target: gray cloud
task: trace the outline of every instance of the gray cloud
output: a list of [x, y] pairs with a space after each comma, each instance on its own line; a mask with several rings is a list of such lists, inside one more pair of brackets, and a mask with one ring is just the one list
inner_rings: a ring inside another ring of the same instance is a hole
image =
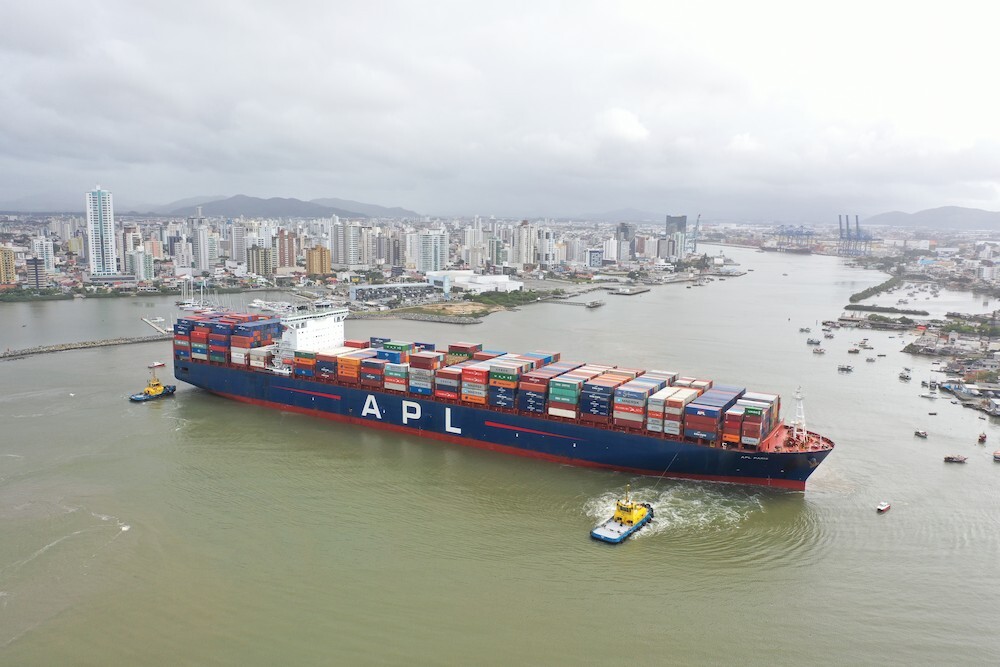
[[[161, 202], [211, 191], [308, 198], [335, 196], [446, 214], [563, 215], [631, 206], [659, 212], [702, 213], [709, 217], [822, 220], [843, 211], [867, 213], [950, 204], [998, 208], [998, 132], [979, 109], [997, 101], [989, 88], [992, 42], [975, 40], [978, 58], [970, 63], [947, 42], [948, 27], [942, 24], [935, 68], [920, 59], [918, 34], [935, 24], [908, 17], [905, 34], [895, 30], [893, 13], [872, 13], [850, 2], [822, 35], [793, 4], [755, 5], [759, 13], [728, 2], [675, 9], [663, 3], [359, 3], [293, 2], [260, 7], [233, 2], [105, 3], [18, 3], [4, 10], [5, 37], [0, 49], [0, 201], [46, 192], [81, 192], [98, 182], [114, 191], [119, 202]], [[867, 54], [839, 54], [838, 20], [847, 26], [862, 15], [881, 42]], [[978, 89], [964, 85], [977, 72], [982, 75]], [[948, 64], [965, 68], [958, 82]], [[902, 70], [912, 52], [915, 71]]]

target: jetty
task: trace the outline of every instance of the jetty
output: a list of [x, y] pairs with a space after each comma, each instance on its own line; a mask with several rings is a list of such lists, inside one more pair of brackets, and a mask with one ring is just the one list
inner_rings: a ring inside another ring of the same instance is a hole
[[85, 341], [27, 348], [15, 350], [8, 349], [0, 353], [0, 360], [17, 359], [35, 355], [65, 351], [120, 345], [168, 341], [174, 336], [170, 333], [141, 337], [125, 337], [92, 341]]
[[570, 301], [551, 299], [545, 302], [561, 305], [574, 306], [589, 308], [596, 308], [605, 305], [605, 302], [601, 300], [595, 300], [584, 302]]
[[629, 296], [641, 294], [650, 291], [650, 288], [644, 287], [623, 287], [618, 289], [612, 289], [607, 293], [614, 295]]

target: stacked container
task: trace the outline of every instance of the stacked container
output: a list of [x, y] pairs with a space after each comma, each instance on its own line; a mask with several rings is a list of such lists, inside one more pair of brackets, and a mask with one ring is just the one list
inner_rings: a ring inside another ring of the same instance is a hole
[[475, 353], [482, 350], [482, 344], [478, 344], [462, 342], [458, 342], [449, 345], [448, 351], [445, 362], [449, 366], [470, 360]]
[[[410, 355], [409, 380], [409, 392], [428, 396], [433, 394], [434, 372], [442, 366], [444, 359], [444, 353], [429, 351], [418, 351]], [[415, 347], [421, 345], [415, 343]]]
[[611, 418], [614, 393], [616, 388], [635, 376], [625, 373], [617, 373], [613, 370], [601, 374], [585, 382], [582, 386], [579, 407], [581, 420], [594, 423], [608, 423]]
[[384, 383], [385, 366], [390, 362], [374, 357], [369, 357], [361, 360], [359, 377], [361, 385], [374, 388], [382, 388]]
[[336, 373], [338, 380], [344, 381], [350, 383], [360, 383], [361, 365], [362, 360], [375, 357], [375, 351], [363, 348], [356, 348], [354, 351], [338, 355], [337, 368]]
[[[647, 402], [646, 425], [646, 429], [653, 432], [662, 433], [664, 430], [664, 422], [666, 403], [668, 399], [679, 391], [688, 391], [690, 390], [678, 387], [667, 386], [657, 391], [650, 395]], [[679, 434], [680, 430], [678, 421], [678, 426], [674, 435]]]
[[343, 347], [332, 349], [317, 353], [315, 359], [316, 360], [315, 369], [316, 377], [325, 378], [335, 378], [337, 371], [339, 355], [351, 352], [354, 348]]
[[394, 363], [390, 362], [385, 364], [384, 369], [384, 388], [391, 391], [406, 392], [408, 389], [409, 363]]
[[742, 425], [746, 406], [740, 405], [738, 400], [737, 404], [727, 410], [724, 416], [723, 427], [722, 442], [728, 444], [740, 444]]
[[685, 409], [684, 436], [689, 438], [716, 443], [722, 439], [722, 421], [725, 414], [746, 391], [742, 388], [731, 387], [726, 389], [712, 389], [699, 396], [697, 400], [690, 403]]
[[316, 353], [311, 351], [295, 350], [293, 357], [293, 371], [296, 376], [311, 378], [316, 375]]
[[665, 387], [676, 378], [676, 373], [672, 373], [660, 371], [650, 371], [615, 388], [614, 393], [614, 404], [613, 421], [616, 426], [639, 430], [645, 426], [648, 398]]
[[263, 347], [251, 348], [248, 354], [250, 368], [266, 369], [271, 366], [277, 345], [269, 345]]
[[487, 394], [489, 366], [487, 362], [473, 362], [466, 364], [461, 364], [461, 400], [465, 402], [482, 405], [487, 404]]
[[574, 419], [578, 416], [578, 407], [583, 384], [588, 380], [601, 374], [611, 368], [606, 366], [588, 364], [553, 378], [548, 383], [548, 414], [565, 418]]
[[547, 413], [547, 400], [548, 382], [553, 378], [584, 365], [576, 362], [557, 361], [548, 365], [543, 366], [522, 375], [518, 384], [518, 393], [517, 404], [519, 410], [539, 414]]
[[448, 367], [439, 369], [435, 372], [434, 383], [434, 396], [438, 398], [455, 399], [459, 398], [462, 381], [462, 373], [460, 367]]
[[740, 435], [740, 444], [749, 447], [757, 447], [763, 439], [767, 437], [777, 424], [780, 411], [780, 399], [777, 395], [756, 393], [745, 393], [736, 404], [744, 408], [744, 415], [741, 426]]
[[173, 347], [175, 359], [185, 361], [190, 360], [191, 356], [191, 341], [190, 336], [194, 326], [194, 322], [182, 320], [173, 325]]
[[688, 405], [700, 395], [700, 390], [688, 387], [681, 387], [664, 399], [662, 432], [668, 436], [680, 437], [683, 435], [685, 410]]

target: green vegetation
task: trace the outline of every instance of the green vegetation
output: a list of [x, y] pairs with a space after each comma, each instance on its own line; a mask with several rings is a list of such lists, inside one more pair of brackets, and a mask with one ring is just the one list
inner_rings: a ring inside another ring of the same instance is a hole
[[874, 322], [891, 323], [907, 325], [912, 325], [915, 321], [904, 316], [899, 318], [894, 318], [876, 314], [872, 314], [867, 317], [868, 321]]
[[889, 289], [899, 286], [903, 282], [902, 278], [894, 276], [881, 284], [874, 286], [855, 294], [850, 297], [849, 301], [853, 304], [876, 295]]
[[469, 294], [464, 298], [468, 301], [471, 301], [485, 305], [508, 307], [515, 307], [536, 301], [540, 298], [550, 296], [555, 293], [547, 291], [543, 292], [531, 290], [511, 292], [489, 292], [481, 294]]
[[48, 289], [34, 290], [12, 289], [0, 292], [0, 302], [20, 302], [73, 299], [72, 294], [63, 293], [60, 289], [49, 288]]
[[1000, 337], [1000, 326], [993, 324], [948, 323], [941, 326], [940, 331], [947, 333], [955, 332], [960, 334], [974, 336], [990, 338]]
[[881, 313], [889, 313], [910, 315], [923, 316], [929, 316], [929, 311], [917, 310], [900, 309], [893, 307], [874, 306], [851, 304], [844, 307], [845, 310]]

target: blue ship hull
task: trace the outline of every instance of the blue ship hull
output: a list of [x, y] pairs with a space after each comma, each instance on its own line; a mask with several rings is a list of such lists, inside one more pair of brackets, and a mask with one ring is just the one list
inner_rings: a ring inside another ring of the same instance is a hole
[[262, 406], [436, 439], [443, 441], [575, 465], [605, 468], [650, 475], [763, 485], [803, 491], [807, 479], [831, 450], [758, 452], [711, 447], [652, 434], [604, 429], [574, 421], [470, 405], [456, 401], [444, 401], [359, 386], [349, 386], [218, 364], [175, 360], [175, 378], [225, 397]]

